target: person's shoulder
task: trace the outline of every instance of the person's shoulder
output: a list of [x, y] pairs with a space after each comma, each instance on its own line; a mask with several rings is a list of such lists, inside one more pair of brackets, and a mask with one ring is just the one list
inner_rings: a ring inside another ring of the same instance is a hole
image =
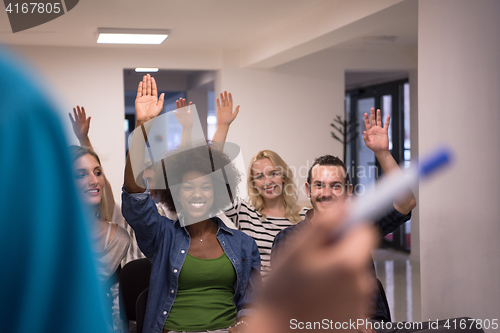
[[307, 223], [304, 219], [296, 224], [290, 226], [280, 231], [280, 233], [291, 233], [296, 232], [305, 226]]
[[[230, 231], [228, 234], [229, 236], [237, 242], [239, 242], [243, 244], [251, 244], [255, 243], [256, 244], [254, 239], [250, 236], [245, 233], [245, 232], [235, 229], [230, 229]], [[226, 228], [228, 228], [227, 225]]]
[[406, 214], [403, 214], [393, 207], [380, 218], [379, 221], [385, 222], [389, 221], [390, 222], [392, 221], [405, 222], [411, 219], [412, 213], [412, 211]]
[[123, 239], [129, 239], [129, 234], [125, 228], [118, 224], [114, 222], [110, 222], [115, 225], [116, 225], [115, 237], [117, 237]]
[[304, 219], [296, 224], [290, 226], [281, 230], [276, 236], [275, 241], [278, 240], [282, 240], [280, 239], [286, 238], [296, 233], [306, 225], [306, 221]]
[[256, 209], [251, 203], [246, 200], [241, 199], [241, 206], [240, 211], [244, 211], [254, 213], [260, 215]]
[[109, 222], [110, 226], [115, 230], [113, 234], [112, 238], [109, 243], [116, 244], [114, 245], [115, 251], [121, 251], [126, 252], [128, 249], [130, 245], [130, 236], [126, 229], [118, 224], [113, 222]]
[[288, 227], [282, 230], [278, 233], [274, 239], [272, 247], [272, 256], [273, 256], [285, 246], [289, 243], [291, 239], [297, 235], [301, 229], [305, 227], [307, 224], [306, 220], [302, 220], [302, 221], [294, 225]]
[[255, 208], [251, 203], [246, 200], [237, 196], [232, 205], [233, 206], [223, 212], [230, 218], [238, 216], [239, 223], [244, 222], [251, 220], [260, 219], [261, 215]]
[[258, 247], [256, 241], [252, 237], [241, 231], [236, 229], [232, 229], [225, 233], [225, 239], [230, 247], [234, 250], [238, 249], [244, 252], [249, 254], [254, 251], [258, 251]]
[[[249, 239], [253, 240], [253, 238], [252, 237], [248, 235], [244, 232], [237, 229], [230, 229], [230, 235], [231, 233], [233, 237], [235, 237], [247, 240]], [[226, 226], [226, 228], [230, 228], [228, 227]]]

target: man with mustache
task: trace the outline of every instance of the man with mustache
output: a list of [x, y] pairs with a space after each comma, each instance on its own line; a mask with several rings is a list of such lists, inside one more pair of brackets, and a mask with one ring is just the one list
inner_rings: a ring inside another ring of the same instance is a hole
[[[325, 155], [316, 159], [308, 173], [307, 183], [305, 185], [307, 195], [310, 199], [313, 209], [307, 212], [305, 220], [281, 231], [274, 240], [272, 254], [272, 262], [286, 250], [285, 243], [289, 242], [290, 238], [308, 225], [329, 215], [334, 215], [339, 208], [352, 194], [353, 186], [350, 182], [346, 167], [343, 161], [333, 155]], [[373, 151], [385, 175], [392, 173], [402, 172], [389, 151], [389, 143], [388, 132], [390, 117], [388, 115], [384, 127], [379, 109], [375, 117], [375, 109], [371, 108], [370, 119], [365, 112], [365, 124], [364, 139], [366, 146]], [[394, 231], [411, 218], [411, 211], [416, 205], [416, 201], [410, 189], [407, 195], [396, 199], [393, 204], [393, 209], [375, 223], [383, 237]], [[390, 321], [390, 315], [383, 290], [377, 288], [376, 294], [373, 299], [375, 304], [370, 304], [371, 313], [367, 313], [367, 317], [385, 322]], [[369, 329], [365, 332], [374, 332]]]
[[[307, 211], [304, 221], [283, 230], [277, 235], [274, 241], [271, 256], [271, 265], [275, 264], [277, 258], [284, 257], [288, 243], [293, 243], [292, 239], [301, 231], [305, 231], [308, 225], [320, 224], [334, 216], [341, 210], [344, 202], [351, 196], [353, 190], [345, 164], [338, 158], [330, 155], [325, 155], [316, 159], [308, 173], [306, 192], [314, 209]], [[371, 300], [367, 300], [365, 309], [361, 309], [361, 312], [366, 313], [366, 318], [361, 318], [365, 324], [357, 327], [358, 333], [410, 333], [414, 332], [425, 333], [457, 333], [468, 332], [480, 333], [485, 331], [475, 325], [470, 325], [473, 319], [466, 317], [451, 319], [446, 319], [432, 322], [410, 323], [415, 325], [404, 326], [404, 322], [392, 323], [386, 298], [380, 283]], [[371, 108], [370, 119], [366, 112], [364, 118], [366, 129], [364, 133], [365, 145], [373, 151], [385, 175], [402, 172], [389, 151], [389, 145], [388, 132], [390, 117], [388, 116], [383, 128], [379, 109], [375, 117], [375, 109]], [[410, 188], [406, 194], [393, 201], [393, 208], [375, 223], [382, 237], [394, 231], [401, 225], [410, 219], [412, 209], [417, 205]], [[307, 286], [296, 286], [302, 290], [312, 287]], [[343, 288], [343, 286], [332, 284], [332, 288]], [[372, 262], [373, 277], [375, 281], [375, 268]], [[469, 323], [464, 329], [460, 324]], [[301, 318], [293, 318], [299, 321]]]

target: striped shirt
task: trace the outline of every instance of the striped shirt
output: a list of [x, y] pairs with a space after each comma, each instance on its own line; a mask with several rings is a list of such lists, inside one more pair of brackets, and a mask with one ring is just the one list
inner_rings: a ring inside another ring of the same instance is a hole
[[[243, 200], [238, 200], [234, 206], [225, 212], [226, 216], [235, 224], [236, 228], [244, 232], [256, 241], [261, 257], [261, 269], [262, 277], [264, 278], [270, 273], [270, 258], [272, 246], [275, 236], [282, 230], [294, 224], [294, 223], [283, 217], [279, 218], [267, 216], [264, 219], [261, 214], [249, 203]], [[298, 214], [304, 219], [306, 211], [310, 208], [303, 207]]]

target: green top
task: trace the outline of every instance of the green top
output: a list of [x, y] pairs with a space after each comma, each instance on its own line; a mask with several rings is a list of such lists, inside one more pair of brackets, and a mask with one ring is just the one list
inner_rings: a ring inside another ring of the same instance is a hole
[[177, 295], [168, 317], [164, 325], [164, 329], [176, 331], [197, 331], [214, 330], [228, 327], [235, 324], [237, 311], [233, 301], [236, 272], [225, 253], [216, 259], [201, 259], [187, 254], [179, 276]]

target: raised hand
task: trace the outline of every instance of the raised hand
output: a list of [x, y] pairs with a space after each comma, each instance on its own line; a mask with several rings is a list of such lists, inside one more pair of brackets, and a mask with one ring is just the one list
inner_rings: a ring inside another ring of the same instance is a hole
[[233, 110], [233, 102], [231, 93], [227, 93], [225, 90], [224, 93], [220, 93], [220, 99], [218, 98], [216, 99], [217, 109], [216, 115], [217, 117], [217, 126], [229, 126], [233, 121], [236, 117], [239, 111], [239, 105]]
[[[389, 150], [389, 141], [388, 132], [390, 121], [390, 116], [387, 116], [384, 128], [382, 126], [381, 112], [379, 108], [375, 119], [375, 108], [371, 108], [370, 121], [368, 118], [368, 114], [366, 112], [364, 116], [366, 129], [364, 132], [364, 139], [366, 146], [374, 152], [384, 174], [388, 175], [391, 173], [400, 173], [401, 171], [393, 156], [391, 154]], [[416, 205], [416, 200], [410, 188], [408, 188], [408, 195], [398, 197], [393, 203], [396, 210], [400, 213], [404, 215], [408, 214]]]
[[87, 141], [89, 141], [88, 137], [88, 133], [90, 128], [90, 123], [91, 117], [86, 118], [86, 113], [84, 107], [77, 106], [76, 108], [73, 108], [73, 115], [69, 112], [69, 117], [72, 124], [73, 130], [77, 138], [81, 144], [88, 146]]
[[382, 127], [381, 111], [378, 109], [375, 117], [375, 108], [371, 108], [370, 120], [367, 113], [364, 114], [365, 129], [363, 136], [366, 146], [374, 152], [376, 153], [385, 151], [389, 151], [389, 144], [388, 131], [390, 120], [390, 116], [387, 116], [386, 121], [384, 126]]
[[135, 102], [135, 108], [137, 120], [138, 123], [142, 123], [147, 121], [156, 117], [160, 114], [163, 109], [164, 97], [164, 93], [161, 94], [159, 98], [158, 97], [157, 85], [154, 78], [148, 74], [143, 77], [143, 81], [139, 82], [137, 94]]
[[181, 98], [180, 99], [176, 101], [176, 106], [177, 110], [174, 111], [176, 118], [183, 128], [188, 130], [192, 128], [193, 126], [193, 116], [191, 110], [191, 108], [192, 102], [189, 103], [189, 107], [187, 107], [187, 103], [185, 98]]

